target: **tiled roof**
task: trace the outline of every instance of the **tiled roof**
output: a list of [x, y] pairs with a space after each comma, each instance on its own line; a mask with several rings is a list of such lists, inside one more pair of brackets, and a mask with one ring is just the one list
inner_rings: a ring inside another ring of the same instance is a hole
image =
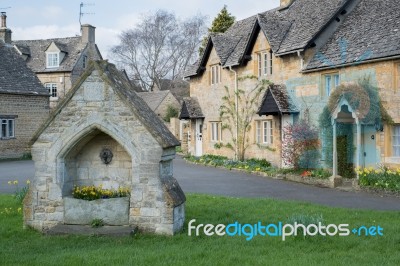
[[270, 85], [265, 93], [258, 111], [257, 114], [262, 115], [290, 114], [295, 113], [299, 113], [299, 109], [296, 105], [293, 100], [288, 93], [284, 85]]
[[400, 2], [397, 0], [361, 0], [349, 16], [343, 22], [327, 42], [314, 57], [307, 66], [307, 70], [328, 67], [351, 63], [356, 63], [364, 60], [382, 58], [400, 54]]
[[[292, 23], [281, 44], [277, 53], [278, 54], [305, 48], [309, 42], [326, 25], [345, 3], [346, 3], [350, 0], [295, 0], [293, 4], [288, 8], [281, 11], [273, 11], [280, 13], [275, 16], [281, 16], [284, 20]], [[269, 12], [266, 12], [267, 17]]]
[[52, 113], [49, 118], [35, 135], [32, 141], [35, 142], [40, 135], [55, 118], [65, 105], [67, 105], [70, 100], [81, 86], [87, 76], [95, 70], [98, 70], [102, 79], [119, 94], [122, 99], [126, 100], [126, 102], [136, 116], [152, 135], [160, 144], [164, 148], [174, 147], [180, 145], [180, 143], [170, 131], [163, 122], [150, 108], [143, 100], [133, 89], [127, 77], [112, 64], [111, 64], [106, 61], [92, 61], [82, 75], [80, 80], [73, 87], [66, 96]]
[[201, 108], [197, 98], [195, 97], [184, 97], [179, 117], [179, 119], [191, 119], [204, 118], [204, 116]]
[[[40, 40], [23, 40], [13, 41], [13, 45], [17, 47], [19, 51], [26, 55], [29, 55], [26, 62], [29, 67], [35, 72], [42, 72], [65, 71], [72, 71], [75, 65], [81, 54], [88, 44], [81, 41], [81, 37], [68, 37], [66, 38], [60, 38]], [[46, 54], [45, 52], [52, 42], [56, 43], [55, 44], [61, 51], [66, 53], [59, 67], [57, 68], [46, 69]], [[100, 59], [99, 57], [94, 59]]]
[[[346, 3], [351, 0], [295, 0], [292, 5], [285, 9], [278, 8], [267, 11], [236, 22], [223, 34], [213, 35], [209, 40], [215, 48], [219, 57], [223, 67], [234, 66], [241, 64], [243, 62], [251, 44], [253, 35], [259, 27], [265, 35], [271, 45], [272, 50], [276, 55], [291, 52], [305, 48], [309, 43], [326, 25], [343, 6]], [[201, 73], [201, 63], [205, 64], [204, 60], [207, 56], [206, 52], [202, 58], [185, 72], [186, 77], [194, 76]]]
[[0, 44], [0, 93], [20, 94], [29, 95], [44, 95], [48, 96], [49, 94], [47, 90], [43, 86], [35, 74], [32, 70], [28, 68], [25, 62], [12, 46], [7, 46], [1, 43]]
[[169, 91], [154, 91], [152, 92], [141, 92], [137, 94], [146, 102], [146, 103], [154, 112], [159, 106], [165, 98], [171, 92]]

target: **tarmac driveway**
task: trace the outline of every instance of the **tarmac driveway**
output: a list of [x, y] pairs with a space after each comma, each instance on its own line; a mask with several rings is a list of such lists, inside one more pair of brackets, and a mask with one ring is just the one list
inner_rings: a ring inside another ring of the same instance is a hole
[[[199, 193], [237, 197], [262, 198], [270, 198], [310, 202], [323, 205], [330, 206], [350, 208], [382, 210], [400, 210], [400, 198], [388, 196], [384, 197], [364, 192], [346, 192], [328, 188], [322, 188], [280, 180], [276, 180], [244, 173], [191, 164], [186, 163], [181, 157], [178, 156], [174, 161], [174, 175], [185, 192]], [[20, 184], [25, 184], [28, 179], [32, 180], [34, 175], [34, 165], [32, 161], [9, 161], [7, 162], [0, 162], [0, 193], [13, 193], [14, 187], [7, 184], [8, 180], [18, 180]]]
[[277, 180], [245, 173], [186, 163], [182, 158], [178, 157], [174, 162], [174, 175], [185, 192], [190, 192], [220, 195], [235, 197], [268, 198], [309, 202], [328, 206], [363, 209], [386, 210], [400, 210], [400, 199], [392, 196], [383, 197], [378, 195], [362, 192], [347, 192], [334, 189], [317, 187], [281, 180]]

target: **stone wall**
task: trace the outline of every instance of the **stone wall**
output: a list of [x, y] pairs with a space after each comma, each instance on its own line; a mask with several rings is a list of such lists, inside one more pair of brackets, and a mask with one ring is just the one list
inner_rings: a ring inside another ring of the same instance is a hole
[[11, 158], [18, 158], [30, 152], [30, 147], [29, 142], [36, 131], [47, 118], [49, 114], [49, 100], [47, 96], [34, 96], [22, 95], [0, 94], [0, 115], [18, 116], [15, 119], [15, 138], [9, 139], [0, 139], [0, 159]]
[[37, 76], [41, 82], [44, 86], [48, 83], [52, 83], [56, 84], [57, 88], [57, 94], [58, 98], [56, 99], [50, 99], [50, 109], [54, 109], [58, 104], [65, 96], [71, 88], [72, 86], [71, 77], [71, 73], [69, 72], [61, 72], [57, 73], [37, 73]]
[[[36, 170], [32, 189], [25, 201], [24, 216], [25, 224], [43, 231], [51, 229], [55, 225], [64, 223], [64, 209], [63, 184], [68, 176], [67, 171], [69, 155], [76, 153], [70, 152], [76, 145], [80, 146], [89, 143], [76, 158], [83, 159], [76, 166], [83, 171], [85, 162], [87, 166], [96, 167], [95, 158], [96, 150], [101, 144], [111, 140], [111, 146], [115, 146], [120, 157], [116, 162], [123, 165], [124, 175], [130, 173], [131, 188], [129, 225], [138, 226], [141, 231], [163, 234], [173, 234], [182, 228], [182, 221], [184, 213], [177, 211], [183, 208], [184, 198], [177, 199], [172, 195], [183, 195], [173, 176], [172, 161], [175, 156], [175, 148], [163, 149], [141, 121], [135, 115], [126, 99], [123, 98], [101, 78], [101, 73], [95, 69], [91, 74], [76, 91], [72, 97], [44, 130], [33, 146], [32, 153]], [[93, 134], [97, 134], [103, 132], [92, 145], [90, 141]], [[83, 172], [76, 176], [89, 176]], [[131, 165], [127, 160], [130, 156]], [[118, 142], [122, 148], [114, 143]], [[115, 173], [115, 168], [110, 175]]]
[[[132, 183], [130, 177], [132, 174], [132, 160], [130, 156], [120, 144], [108, 135], [98, 131], [99, 132], [94, 132], [93, 137], [87, 144], [80, 142], [69, 153], [65, 158], [66, 170], [66, 176], [64, 180], [63, 196], [71, 195], [71, 193], [73, 186], [88, 186], [93, 185], [97, 186], [101, 185], [105, 188], [110, 189], [110, 188], [117, 189], [120, 187], [130, 187]], [[104, 147], [108, 149], [113, 153], [112, 161], [108, 164], [104, 164], [100, 158], [100, 153]]]
[[173, 93], [168, 93], [168, 94], [157, 108], [155, 111], [156, 114], [162, 118], [166, 117], [168, 106], [172, 106], [173, 107], [178, 111], [180, 110], [180, 104], [176, 98], [171, 94]]

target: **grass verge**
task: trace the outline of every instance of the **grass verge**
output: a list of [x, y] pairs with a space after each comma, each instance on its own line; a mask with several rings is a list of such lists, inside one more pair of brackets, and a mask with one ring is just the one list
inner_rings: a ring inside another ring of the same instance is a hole
[[[12, 211], [7, 214], [3, 211], [5, 207], [17, 210], [20, 206], [11, 195], [0, 195], [0, 232], [0, 260], [2, 265], [162, 265], [289, 265], [398, 265], [400, 258], [400, 212], [359, 211], [355, 210], [324, 207], [306, 203], [290, 202], [265, 199], [250, 199], [218, 197], [194, 194], [189, 194], [187, 199], [185, 232], [173, 237], [147, 235], [139, 234], [133, 237], [111, 238], [107, 237], [59, 236], [45, 236], [35, 231], [22, 229], [22, 215], [19, 211]], [[322, 216], [326, 224], [348, 223], [351, 227], [365, 225], [379, 225], [384, 228], [384, 237], [357, 236], [351, 235], [347, 237], [309, 237], [305, 238], [291, 237], [284, 242], [279, 237], [268, 237], [256, 236], [252, 241], [246, 241], [244, 236], [232, 237], [203, 236], [197, 237], [187, 235], [187, 222], [195, 218], [197, 223], [226, 224], [236, 222], [247, 223], [287, 221], [290, 217], [297, 214], [313, 216]]]

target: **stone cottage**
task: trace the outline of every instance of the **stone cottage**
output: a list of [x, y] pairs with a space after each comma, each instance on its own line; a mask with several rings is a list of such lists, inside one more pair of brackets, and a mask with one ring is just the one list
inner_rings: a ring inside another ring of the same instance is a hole
[[49, 114], [49, 95], [34, 73], [29, 69], [24, 61], [16, 52], [13, 47], [4, 42], [3, 36], [7, 36], [8, 29], [5, 26], [3, 19], [0, 31], [0, 159], [9, 158], [19, 158], [30, 153], [30, 140], [34, 133], [47, 118]]
[[[130, 187], [131, 191], [126, 211], [118, 215], [118, 223], [112, 220], [107, 223], [113, 225], [138, 226], [140, 231], [171, 235], [182, 229], [184, 218], [184, 208], [185, 196], [173, 175], [173, 160], [175, 156], [175, 146], [180, 144], [157, 116], [133, 90], [125, 76], [113, 65], [103, 61], [96, 61], [89, 64], [83, 75], [69, 92], [37, 133], [33, 141], [32, 154], [36, 169], [34, 181], [24, 204], [24, 223], [40, 231], [50, 231], [56, 226], [62, 224], [78, 224], [83, 223], [70, 216], [71, 208], [67, 206], [74, 186], [91, 185], [101, 185], [106, 188]], [[80, 209], [74, 208], [71, 213], [78, 213]]]
[[[26, 62], [28, 66], [36, 75], [49, 92], [50, 96], [50, 107], [54, 108], [62, 98], [66, 95], [78, 78], [84, 71], [90, 60], [98, 60], [103, 59], [95, 42], [95, 27], [86, 23], [81, 28], [82, 35], [74, 37], [34, 40], [12, 40], [12, 31], [5, 27], [7, 33], [4, 41], [8, 44], [13, 45], [15, 49]], [[3, 11], [0, 18], [5, 21], [7, 16]]]
[[[186, 74], [190, 84], [190, 95], [200, 108], [196, 113], [201, 113], [205, 118], [184, 116], [190, 123], [189, 152], [196, 155], [209, 154], [217, 154], [235, 157], [231, 150], [220, 145], [233, 140], [227, 130], [223, 130], [219, 112], [225, 92], [225, 86], [233, 90], [237, 88], [247, 90], [252, 87], [241, 84], [238, 77], [253, 76], [271, 81], [276, 85], [267, 90], [265, 95], [259, 99], [259, 113], [254, 116], [249, 137], [250, 145], [246, 153], [247, 157], [265, 158], [278, 166], [282, 165], [281, 152], [282, 128], [289, 123], [294, 123], [300, 119], [306, 119], [318, 127], [318, 120], [332, 93], [339, 85], [354, 84], [366, 77], [374, 87], [380, 87], [379, 94], [382, 105], [393, 119], [393, 123], [380, 122], [373, 124], [360, 123], [355, 111], [351, 114], [344, 101], [338, 104], [331, 126], [333, 131], [339, 122], [349, 125], [352, 133], [348, 137], [347, 147], [355, 146], [355, 150], [347, 155], [352, 166], [376, 166], [380, 163], [395, 166], [400, 166], [400, 116], [399, 111], [400, 32], [398, 22], [400, 18], [400, 3], [394, 0], [381, 1], [365, 0], [281, 0], [281, 6], [275, 9], [260, 13], [235, 23], [223, 34], [214, 34], [210, 36], [204, 53]], [[326, 167], [334, 159], [321, 156], [320, 166]], [[331, 150], [336, 148], [322, 142], [322, 150]], [[188, 103], [182, 106], [181, 112], [185, 114]], [[283, 95], [284, 101], [277, 99], [276, 95]], [[281, 106], [290, 106], [289, 110]]]
[[175, 97], [169, 90], [165, 90], [167, 91], [163, 91], [141, 92], [137, 94], [147, 103], [147, 104], [159, 117], [163, 119], [166, 117], [168, 108], [171, 107], [177, 110], [181, 109], [180, 108], [180, 103]]

